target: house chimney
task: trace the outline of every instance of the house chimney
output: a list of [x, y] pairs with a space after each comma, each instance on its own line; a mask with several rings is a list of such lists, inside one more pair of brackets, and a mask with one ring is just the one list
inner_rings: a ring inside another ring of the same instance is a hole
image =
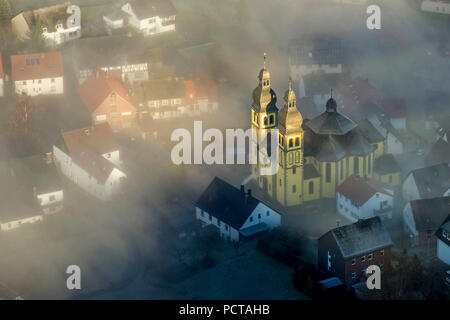
[[240, 191], [243, 193], [245, 193], [245, 189], [244, 185], [240, 185]]
[[46, 159], [46, 164], [51, 164], [53, 161], [53, 157], [52, 152], [47, 152], [46, 154], [45, 161]]

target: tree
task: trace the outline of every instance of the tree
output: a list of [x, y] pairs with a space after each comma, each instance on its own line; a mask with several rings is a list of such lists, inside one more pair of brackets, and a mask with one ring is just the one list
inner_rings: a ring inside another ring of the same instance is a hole
[[12, 15], [11, 7], [9, 1], [10, 0], [0, 0], [0, 22], [3, 22], [8, 21], [11, 19]]
[[309, 263], [306, 263], [294, 270], [293, 278], [294, 286], [300, 291], [304, 291], [306, 290], [306, 286], [309, 280], [310, 279], [312, 280], [311, 281], [315, 282], [317, 278], [317, 271], [314, 265], [313, 265]]
[[43, 39], [42, 30], [42, 24], [39, 16], [37, 16], [33, 14], [30, 29], [27, 33], [28, 41], [31, 48], [37, 51], [44, 51], [46, 48], [46, 43], [44, 37]]

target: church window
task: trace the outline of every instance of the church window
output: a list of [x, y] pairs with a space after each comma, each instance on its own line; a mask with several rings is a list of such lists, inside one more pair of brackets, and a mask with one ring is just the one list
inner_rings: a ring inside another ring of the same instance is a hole
[[330, 163], [326, 163], [326, 181], [327, 183], [331, 182], [331, 165]]
[[268, 124], [267, 117], [264, 117], [264, 125], [267, 125]]
[[292, 192], [295, 193], [296, 191], [296, 185], [293, 185], [292, 188]]
[[359, 175], [359, 161], [358, 157], [354, 157], [354, 171], [355, 175]]
[[314, 183], [315, 182], [311, 181], [309, 183], [309, 194], [313, 194], [314, 192]]
[[372, 160], [370, 155], [369, 154], [368, 161], [368, 172], [370, 175], [371, 171], [372, 161], [370, 160]]
[[296, 167], [293, 167], [293, 174], [296, 174]]
[[272, 115], [270, 115], [270, 119], [269, 122], [270, 124], [274, 124], [274, 116]]
[[298, 136], [295, 140], [295, 145], [296, 147], [300, 145], [300, 140]]
[[269, 216], [270, 215], [270, 211], [267, 211], [266, 214], [266, 216]]
[[289, 139], [289, 148], [292, 148], [293, 146], [293, 139]]

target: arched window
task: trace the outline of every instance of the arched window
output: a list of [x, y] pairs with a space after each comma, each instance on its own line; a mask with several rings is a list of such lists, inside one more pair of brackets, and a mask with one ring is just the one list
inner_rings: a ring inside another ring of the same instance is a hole
[[355, 175], [359, 175], [359, 159], [358, 157], [354, 157], [354, 173]]
[[267, 135], [267, 148], [268, 156], [271, 157], [271, 145], [272, 141], [271, 137], [271, 133], [270, 131]]
[[309, 194], [313, 194], [314, 192], [314, 183], [315, 182], [311, 181], [309, 183]]
[[326, 163], [326, 181], [327, 183], [331, 182], [331, 165], [330, 163]]
[[268, 123], [267, 117], [264, 117], [264, 125], [267, 125]]
[[295, 140], [295, 146], [299, 146], [300, 144], [300, 140], [298, 136]]
[[296, 167], [294, 165], [293, 170], [293, 174], [296, 174]]
[[292, 148], [293, 146], [293, 139], [289, 139], [289, 148]]
[[296, 185], [293, 185], [292, 188], [292, 192], [295, 193], [296, 193]]
[[269, 123], [272, 124], [274, 124], [274, 116], [272, 115], [270, 115], [270, 119]]

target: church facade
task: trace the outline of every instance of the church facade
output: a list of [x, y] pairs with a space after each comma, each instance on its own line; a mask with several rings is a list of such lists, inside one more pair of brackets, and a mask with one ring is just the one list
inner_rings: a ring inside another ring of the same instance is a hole
[[[258, 147], [258, 162], [252, 166], [253, 175], [259, 187], [270, 197], [285, 206], [291, 206], [300, 205], [306, 202], [323, 198], [335, 198], [337, 186], [351, 175], [372, 178], [375, 159], [384, 154], [385, 138], [368, 136], [374, 131], [361, 128], [352, 120], [338, 112], [336, 102], [331, 95], [324, 108], [324, 112], [313, 119], [309, 120], [303, 118], [300, 112], [301, 106], [297, 106], [296, 96], [289, 80], [289, 89], [284, 93], [283, 106], [280, 110], [276, 107], [277, 95], [271, 87], [270, 73], [266, 67], [266, 60], [258, 76], [258, 85], [253, 92], [253, 102], [251, 108], [251, 126], [257, 133], [261, 129], [278, 129], [278, 146], [268, 146], [266, 150]], [[259, 167], [263, 165], [260, 159], [269, 155], [270, 152], [278, 152], [278, 173], [268, 176], [258, 175]], [[266, 137], [269, 142], [271, 137]]]

